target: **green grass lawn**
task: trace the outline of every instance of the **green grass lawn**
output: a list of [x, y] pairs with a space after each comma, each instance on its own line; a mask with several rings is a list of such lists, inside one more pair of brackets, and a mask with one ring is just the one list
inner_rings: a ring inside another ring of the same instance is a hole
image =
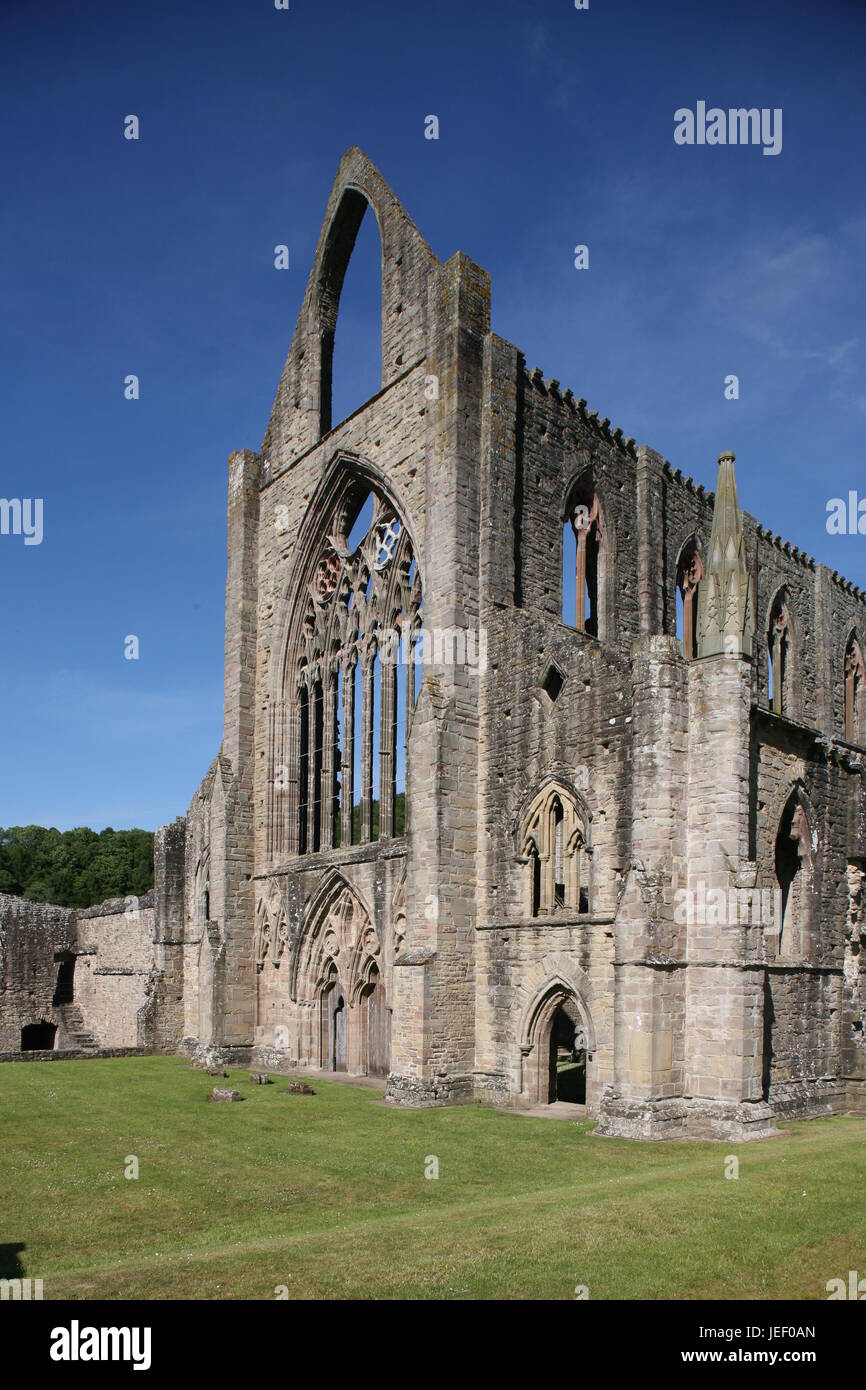
[[[242, 1105], [205, 1102], [216, 1081], [173, 1057], [2, 1064], [0, 1075], [0, 1275], [43, 1278], [45, 1298], [273, 1298], [276, 1286], [286, 1285], [291, 1298], [564, 1298], [585, 1284], [592, 1298], [826, 1298], [826, 1280], [866, 1268], [866, 1120], [839, 1118], [793, 1124], [781, 1138], [732, 1148], [702, 1143], [638, 1144], [593, 1137], [588, 1123], [529, 1118], [476, 1107], [401, 1112], [383, 1104], [377, 1092], [315, 1081], [315, 1097], [290, 1096], [285, 1077], [266, 1087], [252, 1086], [245, 1071], [231, 1071], [229, 1082], [247, 1097]], [[729, 1152], [740, 1158], [738, 1181], [723, 1176]], [[139, 1159], [139, 1180], [123, 1176], [129, 1154]], [[439, 1159], [439, 1179], [424, 1178], [428, 1155]]]

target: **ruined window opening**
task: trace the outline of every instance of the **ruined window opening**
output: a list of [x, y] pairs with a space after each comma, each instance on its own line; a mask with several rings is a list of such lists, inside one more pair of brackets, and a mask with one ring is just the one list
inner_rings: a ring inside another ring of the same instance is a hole
[[601, 617], [601, 600], [607, 564], [605, 526], [599, 498], [585, 480], [573, 494], [563, 533], [563, 588], [562, 611], [563, 622], [567, 622], [573, 611], [573, 627], [595, 638], [607, 638], [606, 626]]
[[382, 739], [381, 722], [383, 715], [382, 686], [382, 670], [378, 647], [372, 659], [369, 684], [371, 699], [368, 740], [367, 746], [368, 752], [367, 787], [370, 826], [369, 838], [374, 841], [379, 839], [382, 815], [381, 794], [381, 753]]
[[52, 1003], [54, 1007], [74, 1002], [74, 977], [76, 961], [74, 955], [63, 958], [56, 958], [58, 969], [54, 994]]
[[298, 694], [299, 714], [298, 804], [298, 845], [299, 853], [304, 854], [307, 848], [309, 766], [309, 700], [306, 684], [301, 684]]
[[407, 640], [402, 613], [400, 619], [399, 663], [394, 677], [396, 705], [393, 729], [393, 754], [396, 766], [394, 783], [395, 789], [394, 823], [393, 834], [400, 836], [406, 832], [407, 765], [408, 761], [408, 736], [407, 709], [412, 696], [411, 692], [412, 672], [411, 645]]
[[354, 189], [346, 190], [328, 232], [319, 285], [319, 309], [321, 328], [320, 434], [325, 434], [380, 391], [382, 383], [382, 250], [377, 219], [368, 209], [367, 199]]
[[531, 916], [535, 917], [539, 915], [541, 904], [541, 867], [539, 855], [536, 849], [532, 847], [529, 857], [531, 880]]
[[551, 703], [555, 703], [561, 691], [564, 684], [564, 677], [559, 669], [555, 664], [551, 664], [546, 673], [542, 681], [542, 688], [547, 696]]
[[344, 705], [343, 668], [341, 664], [338, 668], [335, 690], [335, 701], [333, 711], [333, 738], [334, 742], [332, 811], [333, 833], [333, 846], [338, 849], [342, 842], [342, 820], [341, 815], [343, 770], [343, 752], [344, 748], [343, 735]]
[[562, 589], [561, 620], [564, 625], [576, 628], [575, 615], [575, 587], [574, 578], [576, 571], [576, 546], [575, 531], [569, 518], [563, 523], [562, 536]]
[[322, 783], [324, 736], [324, 705], [322, 683], [321, 679], [316, 679], [313, 686], [311, 720], [310, 719], [313, 743], [311, 800], [313, 812], [312, 829], [312, 849], [315, 853], [321, 848], [322, 832]]
[[849, 640], [845, 655], [844, 668], [844, 719], [846, 740], [860, 744], [864, 743], [863, 696], [864, 662], [861, 645], [853, 634]]
[[565, 907], [565, 893], [563, 843], [563, 827], [564, 815], [561, 803], [558, 798], [554, 804], [554, 907]]
[[796, 792], [789, 800], [781, 819], [775, 845], [775, 869], [777, 884], [780, 891], [780, 912], [778, 924], [777, 950], [778, 956], [797, 957], [808, 955], [810, 943], [810, 902], [812, 871], [812, 853], [811, 836], [807, 816]]
[[768, 648], [770, 668], [769, 677], [769, 703], [774, 713], [791, 715], [791, 684], [792, 672], [791, 649], [791, 621], [786, 592], [782, 590], [776, 597], [771, 612], [768, 630]]
[[361, 771], [361, 762], [363, 742], [363, 672], [360, 660], [356, 659], [353, 670], [354, 708], [354, 768], [352, 806], [352, 843], [361, 843], [361, 804], [363, 781]]
[[703, 566], [696, 539], [692, 538], [683, 549], [678, 563], [676, 579], [677, 601], [677, 634], [681, 640], [684, 658], [690, 662], [697, 656], [698, 604], [700, 583], [703, 576]]

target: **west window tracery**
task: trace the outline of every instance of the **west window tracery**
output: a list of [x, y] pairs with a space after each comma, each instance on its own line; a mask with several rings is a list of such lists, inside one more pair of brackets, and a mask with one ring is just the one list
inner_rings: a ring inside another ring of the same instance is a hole
[[421, 581], [409, 533], [387, 497], [358, 483], [350, 488], [334, 509], [303, 600], [304, 613], [294, 654], [286, 669], [294, 691], [289, 716], [295, 777], [288, 777], [289, 849], [302, 854], [404, 834], [407, 747], [416, 697], [415, 658], [421, 651]]

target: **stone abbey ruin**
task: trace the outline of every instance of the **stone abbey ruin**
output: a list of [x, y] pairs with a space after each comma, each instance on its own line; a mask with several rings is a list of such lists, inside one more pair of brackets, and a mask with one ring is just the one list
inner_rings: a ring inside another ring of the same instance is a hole
[[[864, 593], [740, 512], [732, 454], [722, 454], [713, 495], [525, 364], [519, 350], [490, 331], [490, 277], [460, 252], [441, 265], [373, 165], [355, 148], [342, 158], [263, 447], [229, 458], [224, 741], [184, 817], [157, 831], [153, 896], [82, 911], [0, 900], [0, 1050], [137, 1048], [217, 1057], [285, 1070], [309, 1068], [383, 1075], [391, 1102], [538, 1106], [571, 1091], [609, 1136], [743, 1138], [770, 1134], [779, 1118], [866, 1110], [866, 895]], [[370, 208], [382, 242], [382, 388], [336, 428], [331, 419], [332, 354], [342, 283], [362, 218]], [[575, 613], [563, 622], [563, 582]]]

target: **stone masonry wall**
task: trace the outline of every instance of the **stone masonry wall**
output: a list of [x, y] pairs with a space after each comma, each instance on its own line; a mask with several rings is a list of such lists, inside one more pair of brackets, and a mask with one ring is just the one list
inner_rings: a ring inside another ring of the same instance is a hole
[[[41, 1022], [56, 1024], [55, 1049], [64, 1051], [84, 1045], [106, 1049], [138, 1046], [137, 1016], [145, 1001], [148, 980], [153, 961], [154, 905], [152, 893], [138, 898], [115, 899], [89, 909], [76, 910], [0, 895], [0, 1052], [20, 1052], [22, 1027]], [[54, 1006], [53, 1001], [61, 959], [75, 960], [72, 1004]]]

